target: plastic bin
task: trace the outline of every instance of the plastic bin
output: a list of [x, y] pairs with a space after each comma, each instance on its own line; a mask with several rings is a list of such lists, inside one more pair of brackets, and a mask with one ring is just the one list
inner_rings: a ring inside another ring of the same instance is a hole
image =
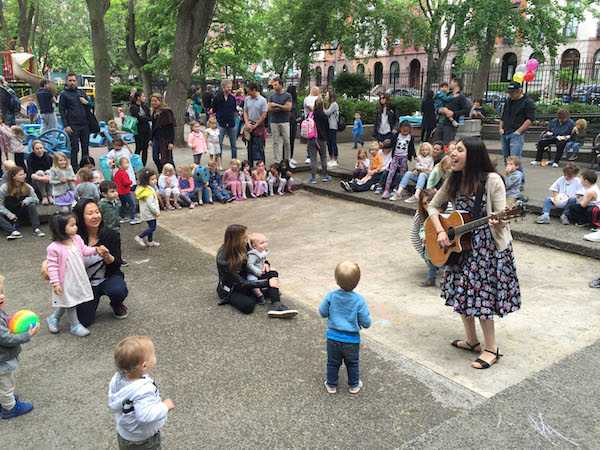
[[100, 170], [105, 180], [112, 181], [112, 171], [109, 166], [107, 160], [107, 156], [105, 155], [100, 157]]
[[136, 154], [133, 154], [131, 158], [131, 164], [134, 169], [137, 174], [143, 167], [142, 161], [140, 155]]

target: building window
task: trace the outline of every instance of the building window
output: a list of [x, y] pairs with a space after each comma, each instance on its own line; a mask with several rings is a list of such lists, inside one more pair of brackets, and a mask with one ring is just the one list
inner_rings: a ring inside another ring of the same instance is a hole
[[390, 84], [396, 85], [398, 83], [399, 77], [399, 62], [395, 61], [391, 63], [390, 70]]
[[516, 54], [512, 53], [507, 53], [502, 57], [501, 77], [501, 81], [505, 82], [508, 81], [512, 81], [513, 76], [517, 65], [517, 58]]
[[365, 69], [365, 68], [364, 64], [359, 64], [357, 68], [357, 74], [359, 74], [364, 75]]
[[377, 62], [374, 66], [374, 85], [381, 85], [383, 82], [383, 66], [381, 62]]
[[594, 56], [594, 63], [593, 76], [594, 80], [600, 80], [600, 50], [597, 50]]
[[322, 82], [322, 71], [321, 67], [317, 67], [316, 70], [316, 84], [317, 86], [321, 86]]

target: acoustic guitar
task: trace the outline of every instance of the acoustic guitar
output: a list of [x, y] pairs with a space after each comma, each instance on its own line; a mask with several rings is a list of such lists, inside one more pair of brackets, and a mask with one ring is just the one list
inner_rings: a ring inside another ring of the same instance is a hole
[[506, 207], [503, 211], [472, 221], [471, 214], [454, 211], [450, 216], [446, 218], [441, 215], [438, 216], [443, 227], [447, 233], [452, 245], [449, 247], [441, 247], [437, 241], [437, 230], [429, 217], [425, 223], [425, 231], [426, 245], [430, 260], [434, 265], [439, 267], [444, 265], [456, 263], [461, 253], [472, 250], [472, 244], [473, 232], [477, 229], [488, 225], [489, 219], [508, 220], [523, 216], [527, 214], [521, 201], [517, 201], [511, 208]]

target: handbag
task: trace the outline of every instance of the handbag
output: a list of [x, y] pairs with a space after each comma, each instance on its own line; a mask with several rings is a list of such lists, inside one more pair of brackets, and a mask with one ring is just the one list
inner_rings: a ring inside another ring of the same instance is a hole
[[138, 123], [138, 119], [132, 116], [128, 115], [123, 119], [122, 129], [123, 131], [136, 135], [138, 131], [137, 128]]
[[100, 127], [96, 117], [89, 106], [89, 105], [85, 108], [87, 117], [88, 124], [90, 134], [95, 134], [100, 132]]

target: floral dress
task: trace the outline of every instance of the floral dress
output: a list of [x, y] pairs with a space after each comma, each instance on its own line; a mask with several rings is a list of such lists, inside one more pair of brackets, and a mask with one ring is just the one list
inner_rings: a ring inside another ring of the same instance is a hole
[[[494, 315], [502, 317], [521, 308], [521, 302], [520, 289], [511, 242], [502, 253], [497, 250], [490, 228], [486, 226], [477, 230], [473, 234], [473, 251], [460, 254], [457, 264], [447, 266], [441, 285], [442, 291], [441, 295], [446, 301], [446, 305], [453, 307], [455, 312], [462, 314], [470, 318], [476, 318], [493, 319]], [[468, 198], [458, 193], [456, 209], [470, 211], [474, 208], [475, 201], [475, 194]], [[481, 211], [486, 211], [486, 194], [482, 196]]]

